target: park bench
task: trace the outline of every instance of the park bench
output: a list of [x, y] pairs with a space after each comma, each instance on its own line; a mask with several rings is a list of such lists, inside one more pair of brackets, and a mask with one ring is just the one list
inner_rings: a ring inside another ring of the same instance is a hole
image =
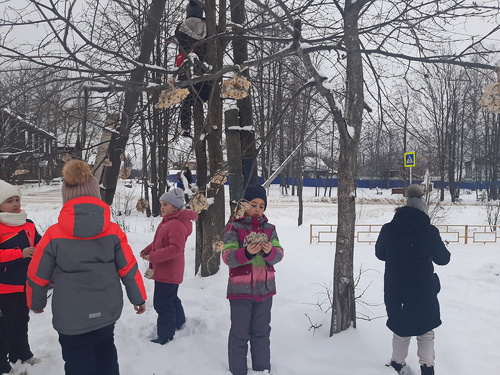
[[392, 188], [391, 193], [392, 194], [399, 194], [404, 195], [405, 191], [405, 189], [403, 188]]

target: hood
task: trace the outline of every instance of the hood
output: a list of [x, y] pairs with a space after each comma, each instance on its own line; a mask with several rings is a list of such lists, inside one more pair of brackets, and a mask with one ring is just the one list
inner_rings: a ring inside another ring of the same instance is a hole
[[67, 233], [74, 237], [81, 238], [86, 238], [95, 237], [108, 229], [110, 222], [110, 210], [109, 205], [97, 198], [89, 196], [84, 196], [78, 198], [72, 199], [64, 204], [59, 215], [58, 222], [60, 227]]
[[192, 233], [192, 228], [191, 221], [196, 220], [197, 220], [198, 216], [198, 215], [195, 211], [188, 209], [182, 209], [172, 214], [164, 217], [162, 221], [162, 223], [175, 219], [180, 221], [185, 225], [188, 230], [188, 235]]
[[425, 227], [430, 225], [430, 219], [428, 215], [419, 209], [407, 206], [403, 206], [398, 208], [391, 223], [398, 231], [410, 233], [411, 232], [417, 231]]
[[199, 41], [205, 38], [207, 34], [206, 22], [202, 19], [191, 17], [185, 20], [179, 27], [179, 31], [185, 34], [194, 39]]

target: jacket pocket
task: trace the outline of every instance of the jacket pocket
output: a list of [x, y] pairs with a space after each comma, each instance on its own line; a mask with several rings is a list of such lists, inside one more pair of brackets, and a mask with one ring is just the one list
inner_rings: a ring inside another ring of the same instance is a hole
[[252, 264], [246, 264], [240, 266], [231, 268], [229, 269], [229, 273], [230, 277], [235, 277], [239, 276], [246, 275], [250, 274], [252, 271]]
[[0, 284], [13, 285], [24, 285], [26, 282], [26, 278], [28, 263], [25, 258], [21, 258], [0, 267]]

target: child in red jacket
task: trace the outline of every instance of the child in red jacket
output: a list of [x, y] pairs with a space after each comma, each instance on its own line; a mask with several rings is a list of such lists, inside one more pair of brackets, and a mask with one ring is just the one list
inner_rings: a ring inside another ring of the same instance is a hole
[[24, 363], [35, 364], [41, 360], [34, 357], [28, 342], [28, 332], [29, 310], [27, 306], [25, 289], [27, 269], [34, 252], [34, 247], [41, 238], [37, 231], [33, 222], [27, 219], [25, 211], [21, 209], [20, 193], [14, 186], [0, 179], [0, 374], [11, 372], [11, 366], [9, 362], [14, 363], [20, 360]]
[[185, 263], [184, 252], [187, 239], [192, 232], [192, 220], [196, 220], [198, 216], [196, 212], [184, 208], [184, 191], [179, 188], [174, 188], [160, 196], [162, 221], [156, 231], [153, 242], [141, 251], [141, 257], [150, 262], [150, 267], [154, 273], [152, 277], [155, 282], [153, 305], [158, 314], [157, 323], [157, 338], [150, 341], [163, 345], [172, 340], [175, 334], [175, 330], [181, 328], [186, 320], [182, 304], [177, 294], [179, 286], [183, 280]]

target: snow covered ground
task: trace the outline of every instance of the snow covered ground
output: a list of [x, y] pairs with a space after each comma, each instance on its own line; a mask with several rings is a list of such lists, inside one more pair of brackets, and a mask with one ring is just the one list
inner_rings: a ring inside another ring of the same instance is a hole
[[[314, 195], [314, 188], [305, 188], [304, 225], [297, 227], [298, 204], [296, 197], [281, 196], [278, 187], [270, 188], [267, 217], [275, 224], [285, 252], [285, 259], [276, 266], [278, 294], [273, 298], [271, 347], [272, 375], [367, 375], [396, 374], [384, 365], [391, 354], [391, 333], [385, 326], [385, 309], [383, 303], [383, 263], [374, 258], [374, 244], [357, 244], [355, 250], [355, 274], [363, 270], [357, 293], [364, 293], [357, 306], [358, 315], [357, 328], [329, 337], [330, 312], [325, 291], [332, 286], [334, 245], [309, 244], [309, 224], [335, 224], [337, 220], [337, 205]], [[148, 342], [155, 332], [156, 314], [152, 306], [153, 281], [145, 280], [148, 293], [147, 312], [138, 316], [126, 299], [121, 319], [116, 323], [115, 336], [122, 375], [229, 375], [227, 368], [227, 338], [229, 327], [229, 304], [225, 297], [227, 268], [224, 264], [216, 275], [204, 278], [194, 275], [194, 235], [187, 243], [185, 280], [179, 291], [187, 316], [187, 324], [169, 344], [162, 346]], [[440, 297], [443, 325], [436, 329], [436, 375], [496, 375], [500, 374], [500, 292], [500, 249], [498, 244], [469, 244], [465, 245], [450, 245], [452, 259], [449, 265], [435, 268], [443, 283]], [[43, 314], [31, 315], [29, 336], [33, 352], [42, 359], [41, 363], [29, 368], [29, 375], [64, 375], [61, 352], [56, 333], [51, 326], [51, 310], [49, 306]], [[34, 186], [22, 188], [22, 204], [42, 232], [56, 220], [61, 205], [60, 186]], [[136, 255], [151, 241], [160, 218], [148, 218], [134, 210], [139, 188], [127, 189], [122, 186], [116, 201], [124, 205], [128, 199], [134, 212], [129, 216], [118, 216], [114, 219], [127, 228], [130, 243]], [[384, 190], [382, 195], [376, 195], [374, 190], [358, 190], [357, 223], [382, 224], [392, 219], [394, 208], [403, 201], [390, 195], [390, 190]], [[463, 196], [464, 202], [445, 206], [439, 219], [440, 224], [486, 224], [486, 212], [473, 195]], [[419, 374], [414, 339], [410, 347], [408, 363]], [[139, 266], [145, 271], [146, 264], [138, 257]], [[18, 370], [27, 365], [17, 365]]]

